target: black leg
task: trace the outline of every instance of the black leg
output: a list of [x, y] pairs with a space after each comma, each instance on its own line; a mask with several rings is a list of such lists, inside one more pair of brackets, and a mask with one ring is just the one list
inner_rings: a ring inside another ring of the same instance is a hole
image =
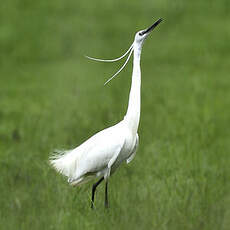
[[108, 198], [108, 180], [106, 180], [105, 185], [105, 208], [108, 208], [109, 207]]
[[92, 190], [92, 194], [91, 207], [93, 210], [94, 206], [94, 198], [96, 189], [99, 184], [103, 181], [104, 177], [101, 177], [103, 178], [99, 178], [101, 179], [94, 184], [93, 185]]

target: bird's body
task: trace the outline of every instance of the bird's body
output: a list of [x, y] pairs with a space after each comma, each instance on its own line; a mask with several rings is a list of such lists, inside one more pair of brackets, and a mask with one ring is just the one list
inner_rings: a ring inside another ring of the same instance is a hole
[[[93, 208], [94, 194], [97, 186], [105, 179], [106, 183], [105, 205], [108, 206], [107, 189], [108, 179], [111, 174], [119, 167], [121, 163], [125, 161], [128, 163], [134, 158], [139, 142], [139, 138], [137, 133], [140, 117], [140, 102], [141, 78], [140, 61], [142, 45], [145, 39], [153, 28], [161, 22], [161, 18], [148, 29], [138, 32], [135, 37], [134, 42], [125, 55], [130, 51], [127, 62], [133, 51], [133, 66], [132, 81], [127, 112], [123, 120], [111, 127], [105, 129], [97, 133], [76, 148], [72, 150], [61, 152], [51, 158], [50, 162], [57, 171], [68, 177], [68, 182], [72, 185], [76, 186], [86, 182], [95, 177], [102, 177], [93, 187], [92, 194], [92, 206]], [[98, 58], [93, 60], [99, 60]]]
[[113, 126], [103, 130], [97, 133], [76, 148], [72, 150], [65, 152], [57, 158], [52, 161], [53, 166], [64, 175], [68, 177], [68, 180], [71, 185], [79, 185], [86, 182], [91, 179], [95, 177], [108, 177], [123, 161], [128, 159], [133, 154], [136, 141], [137, 137], [132, 134], [128, 128], [126, 123], [124, 120]]

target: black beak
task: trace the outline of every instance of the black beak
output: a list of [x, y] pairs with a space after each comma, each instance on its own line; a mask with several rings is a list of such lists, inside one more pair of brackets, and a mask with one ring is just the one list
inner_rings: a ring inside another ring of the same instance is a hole
[[163, 19], [161, 18], [159, 19], [152, 25], [141, 33], [141, 35], [143, 35], [150, 32], [161, 22], [162, 22]]

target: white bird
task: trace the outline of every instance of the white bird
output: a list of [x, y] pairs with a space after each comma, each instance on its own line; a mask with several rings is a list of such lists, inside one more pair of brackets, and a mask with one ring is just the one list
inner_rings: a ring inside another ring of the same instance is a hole
[[108, 180], [111, 174], [119, 167], [121, 163], [125, 161], [128, 163], [132, 161], [136, 153], [139, 142], [138, 132], [137, 134], [140, 116], [140, 108], [141, 100], [140, 96], [141, 84], [141, 76], [140, 63], [142, 47], [145, 40], [153, 29], [163, 20], [159, 18], [153, 25], [146, 29], [136, 33], [134, 41], [126, 53], [119, 58], [111, 60], [105, 60], [88, 57], [90, 59], [98, 61], [112, 62], [119, 60], [129, 54], [126, 61], [119, 71], [110, 78], [105, 84], [109, 82], [113, 78], [124, 68], [133, 52], [133, 67], [131, 88], [129, 96], [129, 100], [127, 112], [123, 120], [111, 127], [105, 129], [97, 133], [80, 145], [74, 149], [66, 151], [59, 151], [54, 155], [50, 157], [50, 163], [58, 172], [68, 177], [68, 182], [74, 186], [82, 184], [96, 177], [100, 177], [99, 181], [92, 185], [92, 194], [91, 207], [94, 208], [94, 197], [97, 186], [105, 179], [105, 207], [108, 207]]

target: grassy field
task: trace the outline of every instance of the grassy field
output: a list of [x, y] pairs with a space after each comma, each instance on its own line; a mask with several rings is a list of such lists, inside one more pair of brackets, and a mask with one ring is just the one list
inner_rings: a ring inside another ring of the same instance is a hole
[[[230, 130], [230, 79], [229, 75], [230, 57], [230, 2], [226, 0], [194, 1], [171, 0], [141, 1], [104, 0], [91, 2], [69, 0], [45, 1], [10, 0], [3, 3], [0, 9], [0, 199], [0, 229], [40, 230], [91, 229], [216, 230], [230, 230]], [[135, 32], [148, 26], [159, 17], [164, 18], [164, 22], [156, 30], [144, 45], [142, 59], [142, 112], [139, 130], [140, 146], [135, 159], [130, 165], [124, 165], [110, 178], [109, 195], [111, 207], [108, 212], [103, 208], [104, 194], [104, 185], [99, 187], [96, 197], [96, 211], [91, 211], [90, 207], [91, 183], [78, 188], [71, 188], [62, 176], [58, 175], [48, 164], [49, 153], [54, 149], [73, 148], [96, 132], [121, 120], [126, 112], [132, 67], [131, 62], [118, 78], [104, 88], [103, 83], [116, 71], [121, 63], [116, 64], [96, 63], [83, 58], [85, 54], [98, 57], [111, 58], [119, 56], [132, 42]]]

